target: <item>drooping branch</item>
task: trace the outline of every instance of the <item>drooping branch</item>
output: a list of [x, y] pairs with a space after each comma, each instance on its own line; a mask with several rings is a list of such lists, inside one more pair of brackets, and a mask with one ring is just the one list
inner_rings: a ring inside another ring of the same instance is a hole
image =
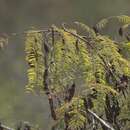
[[72, 32], [67, 29], [66, 30], [65, 24], [62, 24], [62, 27], [65, 32], [69, 33], [75, 37], [79, 39], [88, 44], [91, 48], [91, 49], [95, 49], [94, 48], [90, 43], [90, 42], [83, 37], [77, 34]]
[[[72, 32], [73, 31], [68, 31], [70, 30], [66, 29], [65, 24], [62, 24], [62, 27], [64, 31], [68, 33], [82, 41], [86, 43], [92, 50], [97, 48], [94, 47], [96, 46], [94, 46], [88, 41], [92, 40], [88, 37], [89, 38], [85, 37], [85, 38], [77, 34]], [[111, 75], [115, 80], [117, 82], [118, 82], [116, 77], [114, 73], [112, 72], [111, 68], [108, 64], [108, 62], [107, 64], [103, 56], [99, 53], [97, 53], [97, 54], [103, 63], [103, 64], [105, 68], [106, 73], [109, 71]]]
[[[44, 73], [44, 90], [48, 98], [49, 103], [50, 107], [51, 113], [52, 118], [55, 120], [59, 119], [57, 113], [55, 112], [57, 112], [55, 107], [56, 103], [54, 102], [55, 98], [53, 94], [53, 89], [52, 91], [49, 87], [51, 86], [49, 82], [51, 76], [50, 72], [50, 68], [51, 68], [49, 64], [50, 64], [49, 58], [51, 53], [51, 58], [55, 56], [54, 54], [54, 50], [55, 51], [53, 47], [51, 47], [49, 46], [52, 45], [53, 46], [57, 39], [56, 38], [58, 37], [55, 37], [55, 32], [59, 34], [61, 32], [56, 31], [54, 28], [50, 28], [48, 33], [46, 32], [45, 31], [44, 40], [44, 45], [43, 43], [44, 49], [44, 68], [45, 66]], [[90, 37], [86, 37], [79, 35], [75, 32], [65, 28], [64, 23], [63, 25], [63, 29], [61, 30], [63, 34], [65, 34], [64, 33], [68, 35], [69, 32], [69, 36], [75, 36], [73, 37], [77, 40], [76, 43], [76, 49], [78, 50], [79, 48], [78, 43], [80, 42], [77, 41], [84, 41], [79, 43], [84, 43], [84, 47], [86, 44], [89, 49], [90, 47], [90, 50], [95, 50], [97, 49], [95, 45], [90, 43], [92, 43], [92, 42], [96, 43], [96, 39], [99, 40], [98, 37], [93, 37], [95, 38]], [[103, 67], [105, 68], [104, 73], [108, 74], [109, 73], [110, 78], [113, 78], [114, 82], [113, 80], [114, 84], [116, 80], [117, 83], [117, 79], [115, 71], [113, 71], [112, 64], [108, 59], [108, 62], [104, 55], [101, 54], [103, 53], [97, 52], [96, 55], [102, 61], [100, 61]], [[113, 123], [110, 124], [113, 124], [113, 127], [111, 125], [108, 124], [110, 123], [107, 119], [107, 122], [102, 119], [102, 118], [92, 111], [91, 112], [91, 107], [87, 107], [87, 108], [85, 112], [89, 114], [87, 115], [91, 115], [91, 117], [95, 120], [92, 120], [100, 123], [98, 124], [102, 126], [106, 129], [114, 130], [116, 129], [112, 128], [115, 127]], [[70, 102], [74, 95], [75, 91], [75, 84], [73, 84], [68, 90], [66, 95], [65, 96], [64, 100], [62, 99], [60, 100], [63, 100], [63, 104], [65, 102]], [[66, 114], [64, 117], [65, 124], [66, 126], [66, 130], [68, 130], [69, 123], [68, 123], [70, 120], [68, 116], [66, 111], [62, 113], [64, 113]], [[61, 48], [62, 51], [65, 48]], [[90, 101], [89, 104], [91, 104], [92, 101]], [[48, 36], [52, 36], [50, 37], [48, 39]], [[52, 44], [51, 44], [50, 43], [50, 39], [51, 41]], [[55, 126], [52, 128], [55, 129]], [[53, 60], [51, 59], [52, 61], [50, 62], [53, 62]], [[70, 40], [69, 38], [68, 42]], [[116, 86], [115, 83], [114, 85]], [[86, 119], [86, 114], [85, 117]], [[88, 105], [90, 106], [92, 105]], [[93, 124], [95, 124], [94, 122]], [[86, 69], [86, 66], [85, 67]], [[92, 107], [93, 109], [93, 106]]]
[[44, 75], [44, 88], [45, 92], [48, 97], [50, 107], [51, 113], [52, 118], [55, 120], [57, 119], [56, 116], [54, 105], [53, 101], [53, 97], [49, 89], [49, 72], [48, 68], [49, 70], [48, 61], [48, 57], [49, 53], [48, 42], [46, 37], [46, 33], [45, 35], [44, 44], [43, 43], [44, 47], [44, 64], [45, 68]]

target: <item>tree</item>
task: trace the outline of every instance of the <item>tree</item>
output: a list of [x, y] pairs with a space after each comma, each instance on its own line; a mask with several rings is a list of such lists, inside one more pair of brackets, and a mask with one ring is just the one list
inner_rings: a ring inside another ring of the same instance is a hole
[[[43, 94], [43, 91], [47, 95], [50, 107], [51, 115], [55, 122], [54, 126], [52, 126], [52, 130], [97, 130], [126, 130], [130, 129], [130, 99], [129, 94], [130, 66], [129, 56], [130, 50], [129, 34], [125, 29], [129, 27], [130, 21], [130, 17], [122, 15], [123, 16], [119, 16], [111, 17], [102, 20], [98, 23], [92, 28], [91, 28], [84, 24], [79, 22], [74, 22], [81, 29], [66, 28], [66, 24], [62, 24], [61, 29], [53, 25], [52, 27], [46, 30], [41, 30], [33, 29], [23, 33], [27, 35], [26, 36], [25, 44], [26, 60], [28, 64], [28, 83], [26, 86], [26, 91], [31, 92], [37, 94]], [[122, 38], [123, 36], [123, 42], [115, 41], [111, 38], [99, 32], [103, 28], [114, 19], [122, 24], [119, 29], [119, 33]]]

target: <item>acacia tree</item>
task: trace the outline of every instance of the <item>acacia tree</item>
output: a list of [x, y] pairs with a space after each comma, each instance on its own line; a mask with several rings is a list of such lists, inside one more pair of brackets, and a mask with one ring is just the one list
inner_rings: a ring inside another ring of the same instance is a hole
[[[129, 58], [130, 48], [129, 35], [127, 31], [126, 31], [129, 26], [130, 22], [130, 17], [122, 15], [122, 16], [111, 17], [102, 20], [98, 23], [92, 28], [91, 28], [84, 24], [79, 22], [74, 22], [78, 27], [78, 29], [68, 27], [64, 24], [59, 28], [53, 25], [53, 26], [46, 30], [40, 30], [34, 29], [24, 32], [26, 36], [25, 44], [26, 60], [28, 64], [28, 83], [26, 86], [26, 91], [38, 94], [43, 94], [43, 92], [47, 95], [50, 107], [51, 117], [55, 120], [55, 124], [52, 126], [52, 130], [111, 130], [130, 130], [130, 98], [129, 93], [130, 65], [130, 56]], [[124, 38], [121, 42], [115, 41], [111, 38], [105, 35], [100, 33], [101, 28], [102, 30], [111, 20], [116, 20], [116, 22], [120, 22], [121, 26], [119, 29], [119, 35]]]

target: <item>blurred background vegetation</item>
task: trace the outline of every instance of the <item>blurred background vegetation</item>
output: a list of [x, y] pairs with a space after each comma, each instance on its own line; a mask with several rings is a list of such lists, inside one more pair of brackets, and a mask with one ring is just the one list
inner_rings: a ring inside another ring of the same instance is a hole
[[[71, 23], [75, 21], [80, 21], [91, 26], [98, 22], [102, 18], [111, 16], [124, 14], [125, 15], [130, 15], [130, 0], [0, 0], [0, 33], [4, 33], [21, 32], [30, 28], [28, 27], [34, 26], [38, 28], [45, 28], [53, 24], [59, 25], [63, 22]], [[0, 121], [13, 127], [20, 121], [28, 121], [36, 126], [37, 124], [41, 127], [47, 130], [50, 130], [50, 123], [52, 123], [51, 118], [49, 112], [48, 101], [47, 103], [46, 97], [42, 96], [42, 97], [34, 95], [28, 95], [24, 93], [24, 88], [27, 82], [26, 71], [26, 64], [24, 58], [24, 37], [22, 35], [14, 37], [10, 37], [9, 44], [4, 50], [0, 51]]]

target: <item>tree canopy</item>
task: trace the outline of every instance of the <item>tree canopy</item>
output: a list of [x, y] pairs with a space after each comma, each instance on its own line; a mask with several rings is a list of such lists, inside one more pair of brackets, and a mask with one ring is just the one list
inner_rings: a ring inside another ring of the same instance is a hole
[[[37, 94], [41, 95], [45, 93], [47, 95], [50, 107], [51, 117], [55, 120], [55, 124], [52, 126], [52, 130], [98, 130], [130, 130], [130, 91], [129, 87], [130, 73], [130, 39], [129, 35], [128, 30], [130, 23], [130, 16], [120, 15], [122, 16], [113, 16], [102, 20], [93, 27], [92, 28], [84, 24], [76, 21], [72, 27], [65, 24], [65, 23], [60, 27], [53, 25], [49, 28], [44, 30], [38, 30], [34, 28], [24, 33], [25, 37], [25, 45], [26, 61], [28, 64], [28, 68], [27, 72], [28, 82], [26, 86], [26, 92], [28, 93]], [[103, 34], [101, 30], [106, 27], [108, 23], [115, 21], [120, 24], [118, 31], [122, 39], [121, 41], [117, 41], [113, 40], [110, 36]], [[1, 37], [0, 48], [7, 42], [7, 38]]]

